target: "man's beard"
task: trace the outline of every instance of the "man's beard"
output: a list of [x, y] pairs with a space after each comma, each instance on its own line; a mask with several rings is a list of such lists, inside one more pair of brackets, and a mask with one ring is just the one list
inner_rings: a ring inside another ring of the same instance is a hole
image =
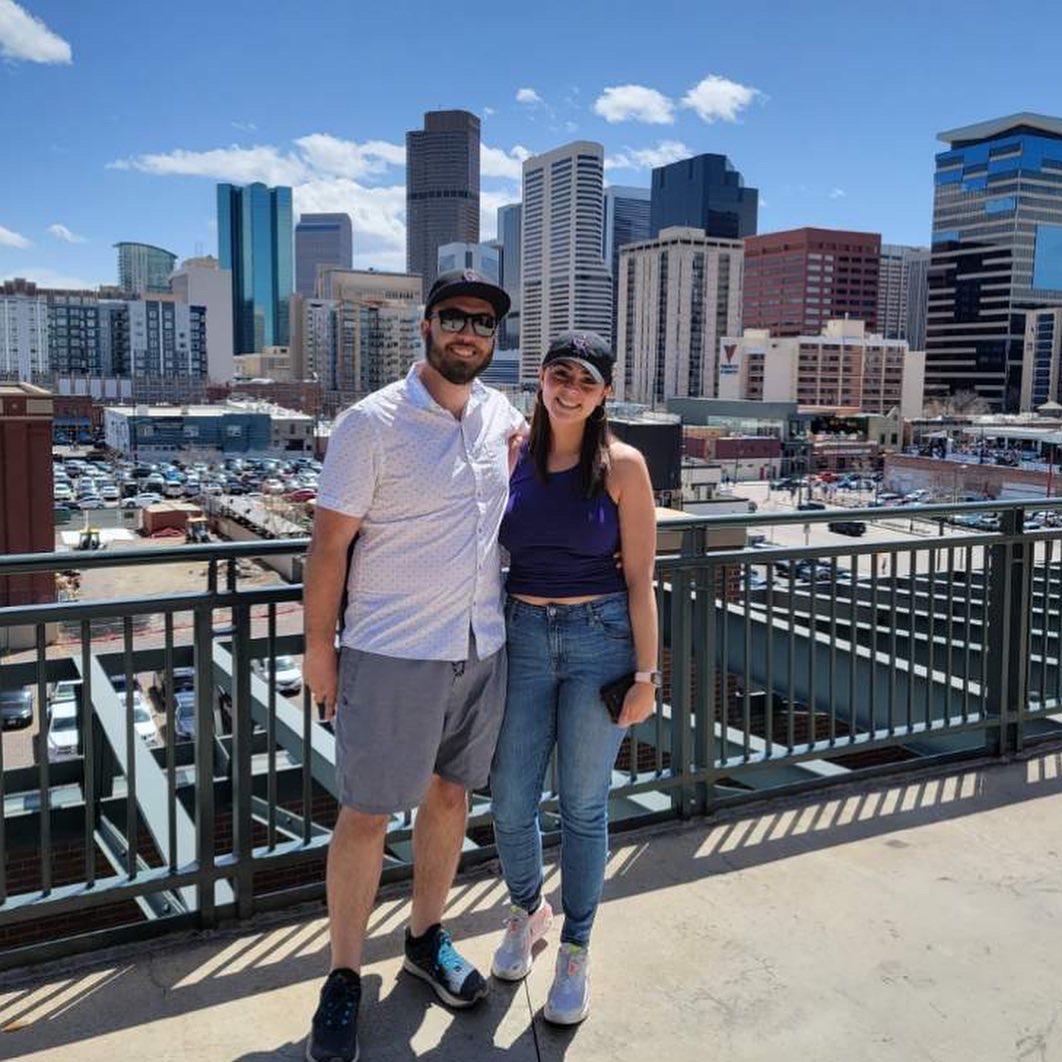
[[493, 358], [493, 345], [487, 355], [479, 362], [470, 361], [449, 353], [446, 348], [434, 344], [429, 336], [425, 341], [425, 355], [428, 362], [445, 380], [456, 385], [466, 385], [488, 368]]

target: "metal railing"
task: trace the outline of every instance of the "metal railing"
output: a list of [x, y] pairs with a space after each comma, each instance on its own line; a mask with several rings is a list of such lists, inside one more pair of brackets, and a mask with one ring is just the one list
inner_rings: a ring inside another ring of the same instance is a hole
[[[626, 738], [614, 771], [612, 822], [619, 829], [881, 773], [975, 757], [1015, 755], [1034, 742], [1059, 740], [1062, 728], [1062, 528], [1025, 526], [1027, 509], [1062, 513], [1062, 500], [904, 507], [903, 516], [925, 534], [903, 536], [872, 527], [897, 515], [884, 509], [743, 514], [688, 518], [661, 530], [681, 537], [681, 547], [658, 557], [656, 575], [663, 683], [657, 713]], [[206, 586], [183, 593], [0, 609], [0, 626], [32, 629], [33, 647], [0, 663], [0, 689], [33, 687], [35, 734], [31, 756], [0, 768], [0, 969], [183, 928], [198, 928], [323, 895], [323, 858], [337, 810], [334, 736], [317, 719], [307, 689], [293, 701], [277, 688], [275, 659], [302, 650], [300, 585], [241, 586], [240, 561], [303, 553], [306, 539], [0, 558], [0, 576], [62, 570], [204, 562]], [[714, 548], [719, 534], [839, 521], [867, 523], [873, 536], [825, 545]], [[492, 858], [489, 791], [473, 794], [464, 862]], [[410, 872], [411, 817], [395, 815], [388, 834], [385, 880]], [[149, 745], [137, 732], [138, 677], [148, 673], [162, 736]], [[541, 803], [547, 843], [556, 840], [556, 771], [552, 771]], [[970, 532], [947, 521], [977, 512], [999, 513], [999, 530]], [[74, 713], [77, 747], [62, 750], [53, 740], [61, 712]], [[81, 682], [63, 709], [55, 683]]]

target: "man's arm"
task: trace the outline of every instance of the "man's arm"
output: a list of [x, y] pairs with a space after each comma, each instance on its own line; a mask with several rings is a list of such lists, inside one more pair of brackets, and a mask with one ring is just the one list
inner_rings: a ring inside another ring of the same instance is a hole
[[304, 679], [316, 703], [324, 705], [324, 719], [329, 720], [335, 715], [338, 681], [338, 657], [335, 645], [336, 622], [343, 593], [346, 584], [348, 551], [362, 524], [362, 518], [351, 517], [327, 508], [317, 508], [315, 515], [313, 532], [304, 570], [304, 634], [305, 638]]

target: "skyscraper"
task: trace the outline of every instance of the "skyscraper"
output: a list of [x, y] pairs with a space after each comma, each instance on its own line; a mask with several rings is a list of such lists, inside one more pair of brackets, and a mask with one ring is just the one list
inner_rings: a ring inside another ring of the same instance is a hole
[[336, 266], [347, 269], [352, 268], [352, 229], [350, 217], [345, 213], [319, 213], [315, 214], [302, 214], [295, 230], [295, 252], [296, 292], [307, 299], [315, 296], [315, 284], [318, 266]]
[[474, 244], [457, 242], [441, 245], [438, 251], [437, 268], [439, 273], [459, 268], [474, 270], [495, 283], [500, 283], [500, 254], [496, 240]]
[[480, 179], [480, 122], [477, 116], [464, 110], [427, 112], [424, 117], [424, 129], [406, 132], [406, 170], [407, 272], [421, 276], [425, 294], [436, 278], [438, 247], [454, 242], [479, 243]]
[[927, 287], [930, 252], [928, 247], [882, 244], [880, 260], [877, 317], [878, 329], [885, 339], [906, 339], [911, 350], [924, 350]]
[[603, 257], [612, 275], [613, 305], [612, 329], [610, 337], [614, 348], [617, 341], [618, 286], [620, 248], [627, 244], [648, 240], [650, 236], [651, 193], [649, 188], [618, 186], [608, 186], [604, 190]]
[[612, 287], [610, 272], [603, 259], [603, 146], [597, 142], [577, 141], [523, 161], [523, 201], [521, 329], [521, 381], [537, 381], [540, 362], [551, 340], [568, 329], [592, 330], [608, 338], [611, 329]]
[[651, 404], [675, 397], [715, 397], [720, 339], [741, 328], [743, 242], [709, 237], [700, 229], [676, 227], [664, 229], [657, 238], [624, 246], [619, 255], [619, 289], [617, 359], [614, 387], [618, 398]]
[[1020, 113], [939, 133], [938, 138], [950, 147], [936, 156], [932, 249], [930, 266], [926, 345], [926, 396], [935, 397], [972, 389], [998, 409], [1017, 410], [1021, 403], [1026, 309], [1062, 305], [1062, 118]]
[[206, 375], [214, 382], [230, 381], [234, 373], [234, 345], [232, 299], [232, 279], [229, 271], [220, 269], [216, 258], [206, 256], [185, 260], [171, 278], [171, 288], [174, 295], [189, 305], [202, 306], [206, 311], [207, 347], [209, 357]]
[[710, 236], [726, 238], [744, 238], [757, 232], [758, 189], [745, 188], [743, 178], [725, 155], [702, 154], [652, 169], [650, 236], [655, 237], [665, 227], [680, 226], [701, 228]]
[[148, 293], [164, 293], [169, 291], [169, 279], [177, 260], [176, 255], [164, 249], [147, 244], [132, 242], [120, 242], [114, 245], [118, 252], [118, 265], [119, 287], [125, 292], [137, 295]]
[[745, 260], [743, 328], [768, 329], [772, 336], [817, 335], [828, 319], [863, 319], [869, 332], [877, 332], [878, 277], [881, 241], [878, 234], [825, 229], [804, 228], [750, 237], [745, 240]]
[[522, 203], [515, 203], [499, 207], [497, 213], [497, 236], [501, 244], [500, 267], [500, 284], [511, 298], [511, 307], [502, 325], [497, 344], [499, 349], [516, 349], [520, 344], [520, 316], [522, 233]]
[[289, 298], [292, 293], [292, 195], [289, 187], [268, 188], [257, 182], [243, 188], [224, 183], [217, 186], [219, 258], [221, 268], [231, 270], [232, 277], [235, 353], [254, 353], [266, 346], [289, 344]]

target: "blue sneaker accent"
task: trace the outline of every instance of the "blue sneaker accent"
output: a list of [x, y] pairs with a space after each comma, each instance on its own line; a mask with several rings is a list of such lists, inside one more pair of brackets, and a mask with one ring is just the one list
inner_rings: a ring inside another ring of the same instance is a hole
[[420, 938], [415, 938], [406, 929], [404, 970], [427, 982], [442, 1001], [453, 1007], [460, 1008], [469, 1007], [487, 994], [488, 984], [477, 969], [457, 951], [448, 932], [439, 925], [431, 926]]

